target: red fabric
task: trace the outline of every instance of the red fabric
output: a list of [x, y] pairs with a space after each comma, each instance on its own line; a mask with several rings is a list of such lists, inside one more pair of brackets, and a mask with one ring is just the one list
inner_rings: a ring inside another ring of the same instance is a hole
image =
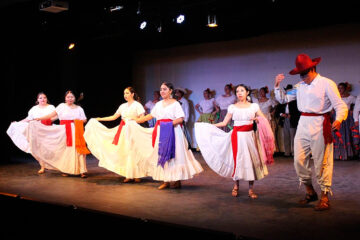
[[117, 145], [118, 145], [119, 138], [121, 133], [122, 128], [125, 124], [125, 121], [121, 120], [121, 121], [116, 134], [113, 140], [112, 144]]
[[[323, 131], [324, 143], [327, 144], [333, 143], [334, 140], [332, 134], [332, 128], [331, 124], [330, 113], [319, 114], [315, 113], [306, 113], [302, 112], [301, 115], [304, 116], [322, 116], [324, 117], [323, 126]], [[337, 135], [337, 136], [341, 138], [341, 135], [339, 131]]]
[[41, 120], [41, 123], [48, 126], [52, 125], [52, 123], [51, 119], [44, 119], [46, 120]]
[[233, 177], [235, 173], [236, 168], [236, 164], [237, 148], [237, 132], [241, 132], [252, 131], [253, 129], [253, 124], [249, 124], [251, 125], [234, 126], [233, 129], [231, 137], [232, 148], [233, 152], [234, 166], [234, 170], [232, 176]]
[[174, 120], [168, 119], [159, 119], [161, 120], [157, 120], [152, 133], [152, 146], [154, 147], [157, 136], [157, 129], [161, 122], [169, 122]]
[[66, 133], [66, 145], [68, 146], [72, 146], [72, 136], [71, 123], [75, 121], [72, 120], [60, 120], [60, 125], [65, 125]]
[[79, 154], [90, 154], [90, 151], [87, 149], [85, 140], [83, 134], [84, 136], [84, 121], [82, 120], [74, 120], [75, 130], [75, 145], [76, 149]]

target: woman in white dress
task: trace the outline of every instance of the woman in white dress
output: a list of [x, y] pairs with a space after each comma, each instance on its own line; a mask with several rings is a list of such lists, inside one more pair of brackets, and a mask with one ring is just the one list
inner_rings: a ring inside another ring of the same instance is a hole
[[[259, 180], [265, 177], [269, 173], [266, 166], [265, 155], [271, 163], [274, 148], [273, 137], [271, 128], [260, 109], [257, 103], [251, 103], [247, 101], [249, 90], [245, 85], [240, 84], [236, 88], [237, 103], [229, 105], [225, 119], [221, 122], [213, 125], [206, 123], [195, 123], [195, 130], [196, 138], [202, 154], [206, 162], [215, 172], [224, 177], [232, 178], [235, 182], [232, 192], [232, 196], [238, 196], [239, 180], [242, 179], [249, 182], [248, 196], [253, 199], [258, 197], [253, 191], [254, 180]], [[222, 127], [227, 125], [232, 118], [234, 121], [234, 127], [232, 132], [226, 133], [217, 128]], [[259, 138], [255, 136], [259, 134], [264, 127], [267, 129], [266, 143], [260, 143]], [[256, 135], [254, 132], [253, 120], [258, 121]], [[268, 150], [264, 149], [265, 144], [265, 148], [270, 147]]]
[[[269, 90], [267, 86], [260, 88], [259, 93], [258, 103], [261, 111], [270, 123], [270, 124], [275, 137], [277, 135], [277, 125], [274, 114], [275, 110], [275, 106], [277, 105], [276, 101], [270, 98], [267, 98], [266, 94], [268, 94]], [[275, 138], [275, 152], [279, 152], [279, 148]]]
[[29, 131], [28, 135], [30, 144], [30, 148], [33, 155], [39, 162], [44, 162], [47, 168], [60, 171], [63, 176], [74, 175], [79, 175], [83, 178], [87, 177], [86, 156], [89, 152], [86, 147], [85, 141], [83, 138], [83, 123], [87, 120], [83, 109], [79, 106], [75, 104], [75, 94], [71, 91], [67, 91], [65, 94], [65, 103], [59, 104], [53, 112], [45, 116], [34, 119], [37, 120], [41, 120], [58, 117], [60, 121], [60, 125], [55, 125], [45, 128], [36, 122], [31, 122], [29, 125]]
[[[133, 87], [127, 87], [124, 91], [124, 98], [127, 102], [120, 105], [120, 106], [114, 115], [107, 117], [92, 119], [89, 121], [85, 128], [85, 132], [84, 136], [89, 148], [94, 156], [99, 159], [99, 166], [125, 177], [124, 183], [133, 182], [141, 182], [141, 178], [146, 176], [145, 172], [138, 167], [130, 139], [131, 132], [129, 126], [129, 121], [133, 121], [132, 118], [144, 116], [145, 110], [141, 104], [137, 100], [139, 99]], [[118, 119], [120, 116], [122, 120], [118, 127], [109, 129], [98, 121], [112, 121]]]
[[[159, 100], [160, 102], [160, 92], [158, 91], [154, 91], [153, 97], [155, 98], [153, 100], [149, 100], [144, 106], [144, 108], [146, 112], [146, 114], [148, 114], [150, 113], [152, 109]], [[150, 128], [154, 127], [156, 122], [156, 119], [152, 118], [154, 119], [149, 120], [148, 123]]]
[[162, 189], [169, 188], [171, 183], [171, 187], [176, 188], [181, 188], [181, 180], [186, 180], [203, 171], [203, 169], [198, 161], [194, 157], [192, 153], [188, 148], [188, 143], [180, 125], [183, 123], [184, 113], [180, 104], [173, 97], [174, 86], [170, 83], [163, 83], [160, 88], [160, 93], [163, 100], [159, 101], [148, 115], [135, 119], [138, 124], [149, 120], [153, 118], [157, 119], [155, 127], [146, 129], [137, 124], [130, 124], [134, 129], [132, 136], [136, 152], [142, 156], [142, 158], [139, 163], [154, 180], [163, 181], [163, 183], [158, 189]]
[[[27, 153], [31, 153], [29, 146], [29, 143], [26, 137], [27, 128], [29, 124], [28, 123], [36, 118], [48, 115], [55, 110], [55, 107], [49, 103], [46, 94], [41, 91], [37, 96], [36, 105], [31, 108], [28, 113], [28, 116], [24, 119], [18, 122], [12, 122], [10, 126], [7, 131], [7, 133], [10, 137], [16, 146], [20, 148], [23, 151]], [[56, 118], [52, 119], [47, 119], [40, 122], [45, 125], [52, 125], [52, 120], [55, 120]], [[45, 172], [45, 168], [44, 164], [40, 161], [41, 168], [37, 173], [41, 174]]]
[[[225, 95], [221, 95], [215, 98], [215, 106], [218, 112], [219, 110], [220, 112], [218, 122], [222, 122], [226, 116], [228, 107], [236, 101], [236, 98], [233, 93], [233, 85], [231, 84], [226, 84], [224, 88]], [[233, 123], [231, 120], [228, 124], [220, 128], [221, 129], [226, 132], [230, 132], [232, 128], [233, 124]]]

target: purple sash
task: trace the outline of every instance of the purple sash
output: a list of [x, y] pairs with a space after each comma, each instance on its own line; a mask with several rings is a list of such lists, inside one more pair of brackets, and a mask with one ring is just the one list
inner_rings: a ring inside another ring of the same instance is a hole
[[159, 157], [158, 161], [158, 165], [160, 165], [164, 168], [165, 163], [171, 159], [175, 157], [175, 138], [174, 127], [172, 122], [161, 122], [160, 125], [159, 149], [158, 152]]

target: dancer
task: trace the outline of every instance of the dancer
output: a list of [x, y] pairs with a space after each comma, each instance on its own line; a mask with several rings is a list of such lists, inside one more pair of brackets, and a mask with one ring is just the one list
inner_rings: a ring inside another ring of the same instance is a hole
[[[277, 134], [277, 125], [274, 114], [275, 112], [275, 108], [277, 104], [277, 102], [272, 99], [270, 99], [265, 95], [269, 93], [269, 89], [266, 85], [265, 87], [260, 88], [259, 93], [258, 103], [261, 111], [267, 119], [269, 122], [274, 135], [275, 137]], [[279, 152], [278, 142], [277, 144], [276, 138], [274, 138], [275, 144], [275, 152]]]
[[[354, 105], [356, 101], [356, 97], [351, 95], [350, 96], [351, 86], [348, 82], [342, 82], [338, 84], [338, 88], [340, 95], [342, 99], [346, 104], [349, 112], [347, 117], [341, 124], [340, 131], [339, 129], [340, 134], [335, 134], [333, 131], [334, 143], [334, 160], [350, 160], [358, 157], [359, 147], [359, 130], [355, 125], [353, 115], [353, 111]], [[332, 117], [335, 118], [335, 114], [333, 111]]]
[[[316, 66], [321, 61], [321, 57], [312, 59], [306, 54], [299, 54], [295, 60], [296, 67], [288, 73], [292, 75], [300, 74], [302, 81], [297, 84], [296, 91], [297, 106], [301, 114], [296, 133], [294, 143], [294, 161], [295, 169], [299, 178], [300, 182], [304, 184], [306, 189], [306, 197], [298, 203], [303, 204], [307, 204], [318, 199], [317, 193], [315, 191], [312, 184], [311, 175], [310, 159], [313, 158], [317, 181], [321, 188], [321, 198], [314, 209], [318, 211], [326, 210], [330, 208], [328, 194], [331, 190], [333, 169], [333, 140], [331, 131], [335, 131], [340, 129], [341, 122], [346, 119], [348, 111], [346, 105], [341, 99], [340, 95], [335, 83], [331, 80], [322, 76], [316, 72]], [[280, 91], [280, 84], [285, 78], [284, 74], [278, 74], [275, 79], [275, 92]], [[330, 111], [334, 108], [336, 112], [336, 119], [331, 125], [330, 118]]]
[[[153, 95], [154, 99], [153, 100], [149, 100], [144, 106], [144, 108], [146, 112], [146, 114], [148, 114], [150, 113], [152, 109], [159, 100], [160, 102], [160, 93], [157, 89], [157, 91], [154, 91]], [[154, 118], [148, 121], [148, 123], [150, 128], [154, 127], [156, 122], [156, 118], [155, 120]]]
[[[224, 88], [225, 95], [221, 95], [215, 98], [215, 106], [218, 112], [219, 110], [220, 112], [220, 116], [219, 114], [218, 122], [222, 122], [226, 116], [228, 107], [236, 101], [236, 98], [233, 93], [233, 88], [232, 84], [226, 84]], [[233, 124], [231, 121], [229, 124], [221, 128], [222, 130], [226, 132], [230, 132], [232, 128]]]
[[[55, 109], [54, 105], [49, 104], [48, 99], [45, 93], [41, 92], [37, 96], [36, 105], [31, 108], [28, 113], [28, 116], [24, 119], [18, 122], [12, 122], [7, 131], [7, 133], [10, 137], [16, 146], [20, 148], [23, 151], [27, 153], [31, 153], [29, 146], [29, 143], [26, 137], [27, 128], [30, 121], [36, 118], [42, 117], [52, 113]], [[40, 122], [45, 125], [52, 125], [52, 121], [56, 120], [56, 118], [51, 119], [46, 119]], [[37, 173], [41, 174], [45, 172], [45, 166], [40, 160], [39, 163], [41, 168]]]
[[157, 119], [155, 127], [148, 129], [144, 128], [137, 124], [131, 123], [133, 143], [137, 153], [143, 157], [139, 162], [140, 165], [154, 180], [163, 181], [163, 183], [158, 189], [162, 189], [169, 188], [171, 183], [171, 187], [176, 188], [181, 188], [181, 180], [186, 180], [203, 171], [201, 165], [194, 157], [192, 153], [188, 148], [188, 144], [181, 127], [182, 122], [183, 124], [184, 113], [178, 101], [173, 98], [174, 86], [170, 83], [163, 83], [160, 88], [160, 93], [163, 100], [159, 101], [148, 115], [135, 119], [138, 124], [149, 120], [153, 118]]
[[46, 168], [48, 168], [61, 171], [63, 176], [74, 175], [79, 175], [83, 178], [87, 178], [86, 155], [90, 153], [86, 147], [85, 141], [83, 137], [83, 123], [87, 120], [83, 109], [75, 103], [76, 99], [75, 94], [71, 91], [67, 91], [65, 94], [65, 103], [59, 104], [53, 112], [43, 117], [35, 118], [35, 120], [43, 120], [55, 117], [58, 117], [60, 121], [60, 125], [56, 125], [45, 127], [43, 125], [36, 122], [31, 122], [29, 125], [29, 135], [28, 133], [31, 151], [35, 159], [46, 164]]
[[[128, 123], [133, 118], [139, 117], [144, 115], [145, 111], [143, 107], [138, 101], [139, 99], [133, 87], [127, 87], [124, 91], [124, 98], [127, 102], [120, 105], [120, 106], [113, 116], [91, 119], [86, 126], [84, 136], [89, 148], [94, 156], [99, 159], [99, 166], [125, 177], [123, 183], [134, 182], [141, 182], [141, 178], [146, 176], [144, 172], [137, 166], [136, 155], [132, 149], [132, 145], [130, 139], [131, 132]], [[109, 129], [98, 121], [112, 121], [118, 119], [120, 116], [122, 120], [118, 127]]]
[[[253, 200], [258, 197], [253, 188], [255, 180], [259, 180], [265, 177], [268, 173], [266, 163], [272, 163], [274, 150], [274, 137], [269, 123], [259, 108], [258, 103], [250, 103], [247, 98], [250, 93], [247, 86], [240, 84], [236, 88], [237, 103], [229, 105], [225, 119], [221, 122], [213, 125], [206, 123], [195, 123], [195, 130], [196, 138], [203, 156], [208, 165], [217, 173], [224, 177], [232, 178], [235, 182], [232, 192], [232, 196], [237, 197], [239, 190], [239, 180], [242, 179], [249, 182], [248, 196]], [[234, 121], [234, 127], [232, 132], [226, 133], [217, 128], [225, 126], [229, 123], [232, 118]], [[257, 133], [254, 132], [253, 120], [257, 120]]]
[[204, 99], [202, 100], [197, 104], [195, 106], [196, 111], [200, 114], [199, 119], [198, 117], [197, 122], [201, 122], [214, 123], [215, 121], [215, 115], [217, 112], [214, 106], [214, 100], [215, 100], [212, 96], [211, 92], [209, 88], [208, 88], [203, 91], [203, 93]]

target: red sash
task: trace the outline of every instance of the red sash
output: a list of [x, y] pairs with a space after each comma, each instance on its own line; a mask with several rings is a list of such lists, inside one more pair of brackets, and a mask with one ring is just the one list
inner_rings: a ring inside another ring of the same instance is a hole
[[236, 158], [238, 149], [237, 138], [237, 132], [243, 132], [252, 131], [253, 129], [253, 124], [249, 124], [251, 125], [234, 126], [233, 129], [231, 136], [231, 140], [233, 153], [234, 165], [234, 170], [232, 176], [233, 177], [235, 173], [236, 167]]
[[44, 119], [46, 120], [41, 120], [41, 123], [48, 126], [52, 125], [52, 123], [51, 119]]
[[67, 137], [66, 142], [67, 146], [72, 146], [72, 136], [71, 123], [75, 121], [73, 120], [60, 120], [60, 125], [65, 125], [66, 133], [66, 139]]
[[[331, 122], [330, 117], [330, 112], [322, 114], [314, 113], [306, 113], [302, 112], [301, 115], [302, 116], [322, 116], [324, 117], [323, 126], [323, 132], [324, 142], [325, 144], [329, 144], [333, 143], [333, 138], [331, 130], [332, 130]], [[339, 133], [340, 135], [340, 139], [342, 135], [337, 131], [336, 135], [337, 134], [339, 137]]]
[[121, 121], [116, 134], [113, 140], [112, 144], [117, 145], [118, 145], [119, 138], [121, 133], [122, 128], [125, 124], [125, 121], [121, 120]]
[[154, 147], [157, 135], [157, 129], [161, 122], [170, 122], [174, 120], [168, 119], [159, 119], [161, 120], [157, 120], [152, 133], [152, 146]]

